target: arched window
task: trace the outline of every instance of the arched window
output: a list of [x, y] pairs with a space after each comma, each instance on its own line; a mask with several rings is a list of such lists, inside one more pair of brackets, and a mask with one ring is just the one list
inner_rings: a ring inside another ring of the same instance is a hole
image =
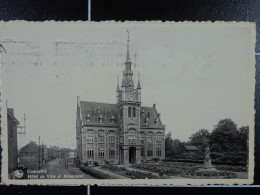
[[144, 136], [145, 136], [143, 132], [141, 132], [140, 135], [140, 143], [143, 144], [144, 144]]
[[128, 117], [131, 117], [131, 107], [128, 107]]
[[116, 139], [115, 135], [115, 132], [113, 131], [109, 131], [108, 137], [109, 143], [113, 144], [112, 143], [114, 144], [115, 142], [115, 137]]
[[148, 143], [152, 143], [153, 141], [153, 134], [149, 132], [147, 136], [147, 141]]
[[98, 142], [100, 143], [104, 143], [105, 139], [104, 135], [104, 131], [103, 130], [99, 130], [98, 133]]
[[136, 108], [134, 106], [132, 110], [133, 117], [136, 117]]
[[86, 138], [87, 144], [92, 143], [94, 143], [94, 131], [92, 130], [88, 130], [86, 134]]
[[157, 133], [155, 138], [156, 142], [157, 143], [161, 143], [162, 141], [162, 137], [161, 133]]
[[120, 111], [120, 117], [123, 118], [123, 108], [121, 108]]
[[136, 141], [136, 130], [132, 129], [128, 131], [128, 139], [129, 143], [135, 143]]

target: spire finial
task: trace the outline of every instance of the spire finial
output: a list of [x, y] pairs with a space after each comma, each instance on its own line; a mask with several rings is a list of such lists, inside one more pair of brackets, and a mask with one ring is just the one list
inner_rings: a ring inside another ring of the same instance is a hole
[[128, 37], [128, 41], [127, 39], [128, 45], [130, 41], [130, 34], [127, 28]]
[[119, 91], [120, 90], [119, 85], [119, 76], [117, 76], [117, 91]]
[[127, 44], [127, 52], [126, 59], [126, 63], [131, 63], [130, 55], [129, 48], [130, 38], [130, 34], [128, 30], [127, 31], [128, 35]]
[[141, 89], [140, 80], [140, 74], [138, 70], [138, 82], [137, 89]]

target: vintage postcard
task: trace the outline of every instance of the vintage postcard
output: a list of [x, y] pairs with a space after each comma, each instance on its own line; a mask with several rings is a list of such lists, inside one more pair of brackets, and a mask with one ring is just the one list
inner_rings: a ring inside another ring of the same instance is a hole
[[1, 84], [1, 136], [2, 156], [1, 179], [2, 184], [26, 185], [30, 184], [47, 185], [55, 184], [66, 185], [96, 184], [101, 185], [166, 185], [249, 184], [253, 183], [254, 169], [254, 117], [255, 61], [254, 50], [256, 38], [255, 24], [247, 22], [154, 22], [36, 22], [14, 21], [0, 23]]

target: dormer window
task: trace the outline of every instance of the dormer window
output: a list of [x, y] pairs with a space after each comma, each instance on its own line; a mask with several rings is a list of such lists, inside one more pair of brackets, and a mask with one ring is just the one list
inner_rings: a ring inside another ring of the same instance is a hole
[[145, 120], [145, 124], [148, 125], [149, 117], [146, 117]]
[[86, 120], [89, 121], [90, 121], [90, 114], [88, 113], [86, 117]]
[[159, 120], [160, 119], [156, 118], [155, 123], [156, 124], [158, 124]]
[[103, 116], [101, 115], [100, 114], [99, 121], [100, 122], [102, 123], [103, 121]]
[[116, 122], [115, 121], [114, 115], [112, 115], [111, 120], [112, 123]]

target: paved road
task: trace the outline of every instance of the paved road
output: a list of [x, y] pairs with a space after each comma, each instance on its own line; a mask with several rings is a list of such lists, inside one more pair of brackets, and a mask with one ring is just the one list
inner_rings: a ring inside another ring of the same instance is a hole
[[57, 179], [57, 178], [59, 175], [64, 179], [95, 179], [94, 177], [83, 172], [78, 168], [74, 167], [65, 168], [64, 164], [57, 159], [53, 160], [52, 160], [45, 164], [43, 168], [45, 168], [48, 170], [48, 174], [46, 175], [47, 178], [47, 175], [49, 176], [49, 179]]

